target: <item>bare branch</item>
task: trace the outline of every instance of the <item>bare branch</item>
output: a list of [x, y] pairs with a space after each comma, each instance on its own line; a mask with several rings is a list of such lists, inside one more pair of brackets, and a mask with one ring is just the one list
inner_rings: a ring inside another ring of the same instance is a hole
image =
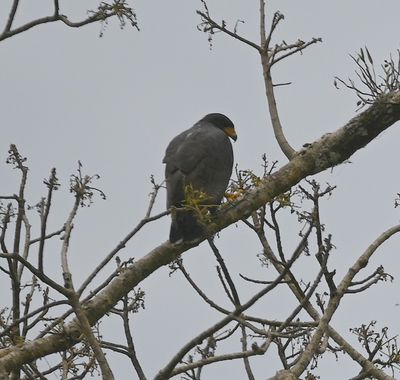
[[265, 8], [265, 0], [260, 0], [260, 7], [259, 11], [260, 15], [260, 44], [262, 49], [266, 49], [267, 47], [266, 28], [265, 23], [266, 19]]
[[[250, 360], [249, 362], [248, 356], [244, 356], [243, 359], [244, 365], [248, 379], [251, 380], [255, 380], [255, 378], [250, 365]], [[241, 325], [242, 335], [241, 341], [242, 345], [242, 353], [248, 352], [247, 336], [246, 331], [246, 327], [243, 325]], [[254, 350], [252, 346], [252, 351], [257, 351], [258, 346], [254, 346]], [[266, 345], [265, 350], [260, 350], [260, 354], [262, 354], [261, 352], [264, 351], [264, 352], [267, 350], [268, 346], [267, 347]]]
[[214, 34], [216, 29], [244, 43], [259, 51], [261, 50], [261, 47], [255, 43], [243, 37], [236, 33], [236, 31], [232, 31], [226, 28], [224, 20], [221, 24], [215, 22], [209, 15], [207, 11], [207, 13], [197, 10], [196, 13], [201, 16], [202, 20], [202, 24], [200, 24], [199, 29], [200, 30]]
[[58, 180], [56, 176], [56, 170], [57, 169], [53, 168], [50, 175], [48, 180], [43, 182], [48, 186], [48, 194], [46, 200], [43, 200], [43, 209], [40, 210], [41, 226], [41, 232], [39, 244], [38, 259], [38, 267], [40, 271], [43, 271], [43, 262], [44, 248], [46, 237], [47, 220], [50, 210], [52, 198], [53, 191], [57, 189], [59, 185]]
[[7, 23], [3, 32], [3, 34], [9, 31], [10, 30], [15, 17], [16, 12], [19, 4], [19, 0], [14, 0], [12, 5], [11, 9]]
[[102, 375], [102, 379], [107, 380], [113, 380], [114, 378], [113, 374], [106, 358], [102, 350], [99, 342], [94, 335], [89, 322], [87, 316], [83, 310], [76, 293], [72, 293], [69, 298], [70, 301], [79, 322], [81, 330], [93, 351], [97, 361], [101, 369]]
[[[14, 0], [13, 6], [5, 29], [0, 35], [0, 41], [4, 40], [26, 31], [39, 25], [61, 21], [66, 25], [70, 27], [77, 28], [97, 22], [106, 23], [109, 18], [113, 17], [117, 17], [120, 23], [121, 27], [125, 26], [127, 22], [138, 30], [138, 26], [135, 13], [133, 9], [127, 6], [126, 0], [113, 0], [112, 5], [105, 2], [101, 3], [96, 11], [89, 11], [90, 16], [81, 21], [74, 22], [69, 20], [68, 17], [59, 13], [59, 0], [54, 0], [54, 11], [53, 15], [40, 18], [31, 21], [17, 28], [11, 29], [11, 26], [15, 16], [14, 7], [16, 3], [15, 12], [19, 1]], [[103, 32], [99, 34], [101, 37]]]
[[[280, 61], [288, 57], [297, 53], [301, 53], [303, 50], [310, 46], [319, 42], [323, 42], [321, 38], [312, 38], [310, 41], [306, 42], [299, 40], [292, 44], [288, 45], [277, 45], [274, 49], [272, 53], [272, 55], [273, 59], [271, 60], [270, 67], [271, 67]], [[290, 51], [277, 57], [275, 56], [279, 53], [283, 51], [288, 51], [286, 50], [290, 50]]]
[[73, 226], [73, 220], [75, 217], [80, 204], [81, 200], [77, 193], [73, 207], [67, 220], [65, 224], [65, 232], [61, 252], [61, 264], [63, 273], [64, 283], [64, 287], [67, 289], [73, 289], [72, 278], [71, 271], [70, 273], [68, 262], [67, 254], [69, 246], [71, 234]]
[[131, 240], [133, 236], [137, 234], [143, 226], [147, 225], [146, 224], [161, 218], [167, 215], [171, 212], [168, 210], [159, 214], [149, 217], [142, 219], [134, 229], [110, 252], [94, 270], [82, 284], [77, 292], [80, 296], [87, 287], [96, 276], [112, 259], [119, 251], [125, 248], [127, 243]]
[[284, 15], [278, 11], [274, 13], [274, 14], [269, 32], [267, 38], [266, 36], [265, 46], [263, 46], [264, 50], [267, 51], [270, 47], [272, 36], [274, 32], [280, 21], [284, 20]]
[[59, 0], [54, 0], [54, 14], [55, 16], [59, 16]]
[[123, 305], [124, 305], [122, 313], [123, 322], [124, 326], [125, 336], [127, 340], [128, 348], [128, 354], [131, 361], [140, 380], [146, 380], [146, 377], [141, 366], [137, 357], [135, 348], [130, 328], [129, 323], [129, 313], [128, 300], [128, 296], [125, 296], [123, 300]]
[[0, 334], [0, 338], [1, 338], [7, 335], [14, 326], [23, 322], [34, 316], [39, 313], [46, 312], [51, 308], [62, 305], [68, 304], [68, 300], [59, 300], [61, 301], [56, 301], [49, 303], [47, 303], [38, 308], [31, 312], [24, 315], [24, 316], [17, 320], [12, 323], [2, 330]]
[[[380, 266], [369, 276], [363, 280], [359, 281], [352, 282], [346, 292], [346, 294], [352, 294], [359, 293], [367, 289], [380, 281], [385, 281], [389, 280], [391, 281], [393, 280], [393, 276], [385, 272], [382, 266]], [[355, 286], [360, 286], [356, 289]], [[361, 286], [358, 285], [363, 285]]]
[[[338, 286], [336, 292], [331, 295], [328, 305], [310, 342], [298, 361], [291, 371], [294, 374], [299, 377], [306, 369], [313, 355], [317, 352], [320, 341], [323, 335], [328, 328], [329, 322], [340, 303], [341, 298], [343, 297], [351, 283], [355, 275], [367, 265], [370, 258], [382, 244], [392, 236], [400, 231], [400, 224], [386, 231], [379, 236], [357, 260], [348, 271]], [[378, 369], [370, 362], [366, 360], [364, 363], [361, 363], [363, 370], [372, 375], [378, 379], [391, 379], [391, 378]]]
[[221, 268], [229, 287], [229, 291], [228, 294], [232, 301], [235, 306], [238, 307], [240, 306], [240, 301], [238, 293], [231, 277], [224, 261], [213, 241], [211, 238], [208, 238], [208, 242]]
[[7, 229], [13, 215], [13, 208], [11, 203], [8, 203], [6, 207], [4, 209], [0, 203], [0, 209], [2, 216], [2, 222], [0, 238], [0, 246], [2, 250], [4, 253], [8, 253], [8, 250], [6, 246], [5, 240]]
[[52, 238], [52, 237], [61, 235], [64, 231], [65, 233], [65, 226], [64, 226], [58, 230], [51, 233], [50, 233], [42, 238], [43, 237], [36, 238], [31, 240], [29, 243], [31, 245], [35, 244], [41, 241], [41, 239], [47, 240]]
[[265, 349], [255, 346], [255, 349], [234, 353], [216, 356], [211, 357], [203, 359], [199, 361], [179, 367], [175, 369], [171, 372], [171, 377], [183, 373], [192, 369], [201, 367], [210, 364], [218, 362], [237, 359], [246, 358], [257, 355], [262, 355], [265, 353]]
[[[275, 12], [272, 21], [268, 35], [266, 37], [265, 16], [265, 0], [260, 0], [260, 37], [262, 49], [258, 51], [260, 53], [267, 99], [271, 121], [276, 139], [282, 151], [289, 160], [293, 158], [295, 151], [288, 142], [284, 134], [277, 107], [274, 91], [274, 87], [277, 87], [273, 83], [271, 75], [271, 67], [275, 64], [284, 59], [305, 49], [316, 42], [320, 42], [321, 38], [315, 38], [306, 43], [300, 40], [292, 44], [281, 43], [273, 48], [270, 47], [273, 34], [280, 21], [284, 20], [284, 15], [279, 12]], [[286, 51], [288, 52], [277, 56], [278, 54]]]
[[19, 262], [25, 267], [33, 274], [46, 284], [52, 288], [56, 290], [65, 296], [67, 295], [67, 293], [66, 289], [37, 269], [20, 255], [12, 253], [9, 253], [5, 254], [0, 254], [0, 258], [1, 257], [8, 259], [12, 259], [18, 262]]
[[[28, 259], [30, 244], [29, 246], [31, 231], [31, 226], [27, 217], [26, 214], [23, 214], [23, 221], [25, 229], [25, 241], [22, 256], [23, 259], [26, 260]], [[21, 281], [23, 272], [24, 266], [21, 262], [18, 268], [17, 275], [19, 281]]]
[[221, 307], [217, 304], [211, 300], [207, 296], [193, 280], [188, 273], [183, 265], [182, 260], [181, 258], [175, 262], [178, 267], [186, 279], [200, 297], [209, 305], [213, 308], [222, 313], [226, 314], [230, 314], [231, 313], [227, 310]]
[[[272, 283], [272, 281], [258, 280], [252, 279], [241, 274], [238, 275], [246, 281], [258, 284], [268, 284]], [[281, 282], [282, 284], [286, 282], [287, 281], [283, 281]]]
[[150, 218], [151, 213], [157, 196], [158, 194], [159, 189], [162, 188], [164, 181], [160, 184], [156, 184], [154, 178], [153, 174], [151, 177], [151, 182], [153, 186], [153, 190], [150, 194], [150, 200], [148, 208], [146, 213], [145, 218], [146, 219]]

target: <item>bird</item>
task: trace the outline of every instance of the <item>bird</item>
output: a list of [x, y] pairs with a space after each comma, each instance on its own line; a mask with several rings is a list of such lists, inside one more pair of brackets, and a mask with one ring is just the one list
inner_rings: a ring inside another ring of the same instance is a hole
[[233, 151], [230, 139], [237, 141], [237, 136], [233, 122], [226, 115], [219, 113], [209, 113], [191, 127], [173, 138], [167, 147], [163, 163], [165, 163], [165, 174], [167, 194], [167, 209], [171, 209], [171, 225], [169, 239], [171, 243], [194, 240], [205, 235], [204, 225], [199, 221], [197, 212], [185, 206], [185, 196], [189, 190], [193, 194], [202, 194], [201, 206], [206, 207], [211, 213], [215, 213], [217, 207], [221, 202], [231, 177], [233, 165]]

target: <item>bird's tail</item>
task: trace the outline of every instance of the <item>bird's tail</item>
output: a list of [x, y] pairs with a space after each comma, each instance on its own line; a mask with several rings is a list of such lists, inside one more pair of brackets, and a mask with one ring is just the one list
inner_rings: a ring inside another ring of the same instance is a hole
[[186, 210], [177, 210], [175, 216], [173, 216], [170, 230], [170, 234], [169, 239], [172, 244], [180, 240], [191, 241], [196, 239], [204, 235], [205, 231], [204, 227], [200, 221], [198, 220], [197, 215], [190, 211]]

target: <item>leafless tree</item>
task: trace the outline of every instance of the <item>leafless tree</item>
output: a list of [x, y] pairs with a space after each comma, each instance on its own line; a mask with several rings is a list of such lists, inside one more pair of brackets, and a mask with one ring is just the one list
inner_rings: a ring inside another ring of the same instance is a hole
[[[15, 194], [1, 194], [0, 259], [0, 272], [11, 284], [10, 306], [2, 305], [0, 312], [0, 379], [45, 379], [52, 373], [63, 379], [82, 379], [98, 371], [104, 379], [113, 379], [112, 366], [104, 353], [109, 350], [128, 357], [139, 380], [147, 378], [136, 351], [135, 340], [131, 331], [130, 318], [144, 307], [144, 293], [140, 286], [141, 282], [165, 265], [184, 277], [197, 296], [220, 314], [220, 319], [203, 331], [193, 333], [193, 337], [161, 368], [155, 378], [161, 380], [179, 375], [185, 379], [201, 379], [204, 368], [213, 363], [242, 359], [248, 379], [256, 379], [249, 358], [270, 352], [273, 345], [282, 364], [273, 379], [316, 379], [313, 370], [328, 353], [342, 352], [359, 365], [359, 371], [352, 379], [392, 379], [398, 376], [400, 351], [396, 340], [386, 328], [378, 328], [375, 321], [352, 329], [361, 344], [361, 349], [353, 346], [332, 325], [331, 321], [345, 295], [363, 292], [381, 281], [389, 281], [393, 278], [382, 267], [368, 268], [369, 259], [378, 253], [381, 245], [400, 231], [400, 225], [393, 226], [372, 240], [370, 246], [360, 254], [342, 278], [337, 278], [329, 260], [333, 248], [332, 237], [325, 228], [319, 205], [328, 199], [336, 187], [329, 185], [323, 186], [309, 177], [343, 162], [400, 119], [400, 59], [391, 58], [382, 65], [383, 73], [376, 76], [373, 58], [366, 47], [354, 59], [359, 81], [335, 79], [355, 92], [360, 106], [369, 106], [341, 128], [296, 151], [286, 139], [279, 115], [275, 94], [276, 85], [273, 81], [273, 69], [276, 64], [320, 42], [320, 37], [308, 41], [274, 42], [277, 27], [285, 18], [279, 11], [271, 15], [271, 23], [267, 26], [265, 1], [260, 0], [260, 42], [249, 41], [238, 33], [238, 23], [231, 28], [225, 21], [216, 21], [204, 0], [198, 12], [200, 18], [199, 29], [207, 33], [210, 43], [218, 32], [247, 45], [260, 55], [268, 108], [276, 139], [288, 162], [281, 167], [263, 157], [263, 174], [237, 168], [226, 196], [227, 200], [207, 223], [208, 236], [189, 243], [170, 244], [168, 240], [136, 260], [121, 261], [117, 255], [146, 224], [166, 216], [168, 211], [153, 216], [153, 203], [163, 186], [152, 179], [152, 191], [148, 208], [142, 219], [93, 270], [86, 280], [78, 286], [74, 282], [68, 263], [69, 245], [73, 235], [74, 219], [81, 208], [90, 205], [97, 196], [105, 198], [104, 193], [96, 187], [97, 175], [86, 175], [81, 162], [70, 180], [70, 191], [73, 196], [71, 210], [63, 225], [53, 228], [48, 226], [48, 217], [52, 209], [53, 195], [60, 185], [55, 168], [44, 182], [47, 194], [32, 208], [27, 206], [26, 190], [29, 183], [27, 161], [14, 144], [10, 146], [7, 163], [20, 173], [20, 182]], [[251, 278], [241, 273], [242, 280], [260, 287], [251, 298], [244, 300], [213, 235], [234, 223], [240, 223], [254, 234], [261, 247], [260, 264], [275, 268], [275, 276], [268, 280]], [[123, 26], [126, 20], [137, 28], [135, 12], [124, 2], [116, 0], [111, 4], [103, 3], [83, 21], [73, 22], [60, 13], [60, 1], [54, 1], [54, 14], [15, 28], [13, 23], [20, 1], [14, 0], [0, 41], [44, 23], [60, 21], [68, 26], [77, 27], [116, 16]], [[184, 254], [205, 240], [217, 263], [216, 273], [230, 306], [222, 306], [203, 290], [184, 263]], [[254, 315], [251, 306], [266, 301], [266, 294], [279, 291], [284, 287], [288, 288], [297, 301], [291, 305], [291, 310], [282, 321]], [[45, 265], [46, 246], [53, 240], [58, 240], [62, 267], [63, 285], [53, 279]], [[104, 340], [99, 323], [106, 314], [119, 319], [126, 338], [125, 343]], [[282, 214], [289, 212], [299, 223], [297, 247], [289, 253], [284, 247], [285, 234], [280, 223]], [[319, 268], [314, 278], [302, 282], [293, 269], [299, 257], [313, 254]], [[31, 212], [38, 212], [40, 219], [40, 236], [31, 236]], [[241, 349], [235, 352], [224, 352], [221, 348], [225, 341], [240, 341]], [[46, 368], [35, 361], [56, 353]], [[113, 261], [116, 266], [108, 276], [105, 270]], [[93, 279], [102, 278], [100, 285], [93, 287]]]

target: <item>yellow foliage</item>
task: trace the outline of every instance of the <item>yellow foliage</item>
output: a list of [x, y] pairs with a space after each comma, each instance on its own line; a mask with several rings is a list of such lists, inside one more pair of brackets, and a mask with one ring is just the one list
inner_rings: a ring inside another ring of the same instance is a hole
[[274, 199], [283, 207], [291, 206], [291, 202], [290, 193], [288, 192], [286, 193], [284, 193], [279, 195]]

